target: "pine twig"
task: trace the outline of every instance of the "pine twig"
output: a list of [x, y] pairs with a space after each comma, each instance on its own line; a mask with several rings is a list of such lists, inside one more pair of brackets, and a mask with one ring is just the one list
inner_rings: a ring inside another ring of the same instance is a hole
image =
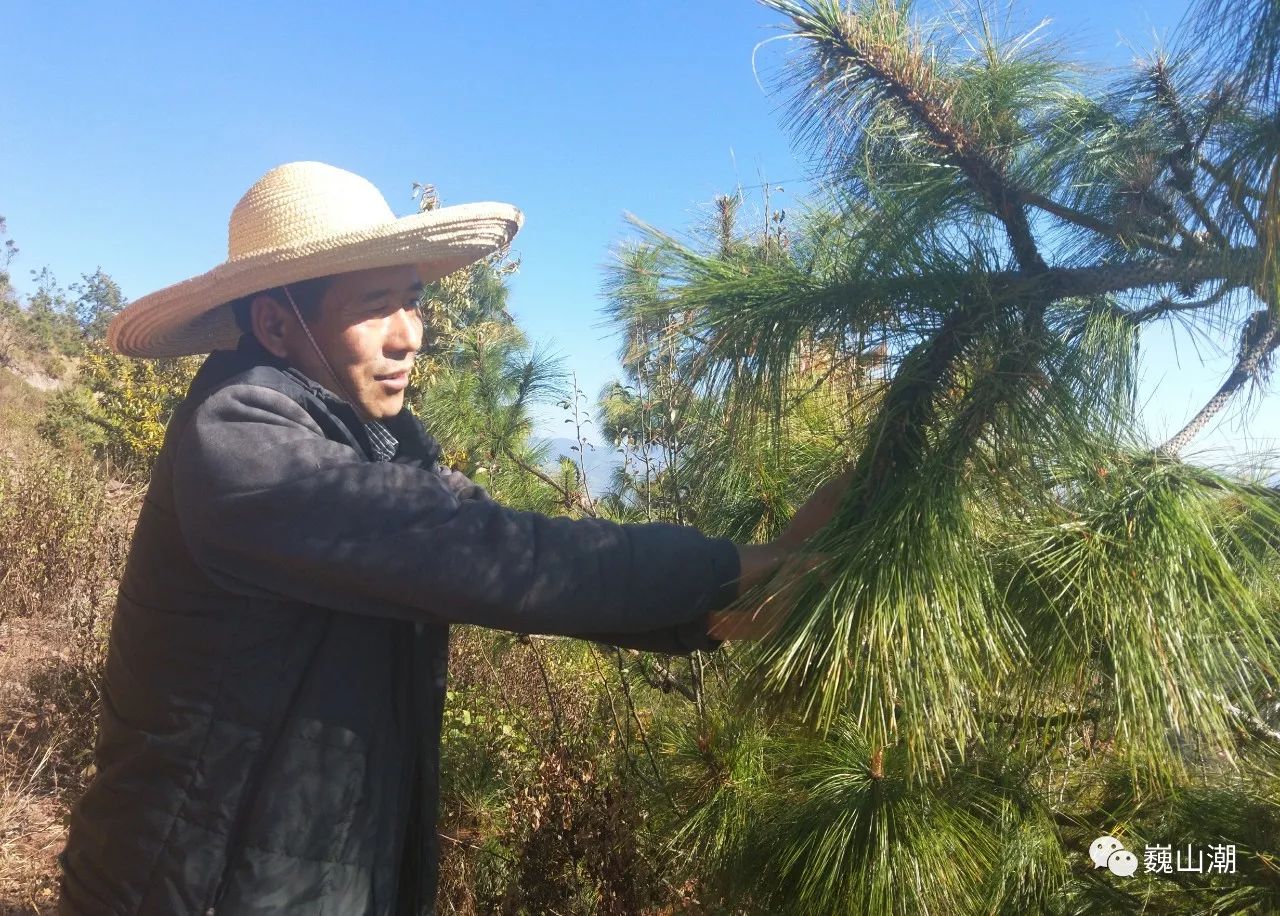
[[629, 648], [628, 652], [637, 663], [647, 683], [654, 688], [666, 692], [674, 690], [689, 700], [696, 702], [697, 698], [692, 688], [676, 678], [670, 669], [658, 662], [654, 663], [657, 669], [656, 673], [649, 667], [649, 662], [641, 651]]
[[1023, 201], [1066, 222], [1094, 232], [1112, 239], [1127, 247], [1134, 245], [1171, 257], [1177, 257], [1180, 253], [1177, 248], [1143, 233], [1125, 233], [1112, 224], [1091, 215], [1062, 204], [1036, 192], [1024, 190], [1018, 192]]
[[622, 744], [623, 754], [627, 762], [628, 767], [636, 778], [650, 787], [656, 789], [670, 800], [670, 796], [650, 778], [641, 772], [631, 753], [627, 737], [628, 733], [624, 731], [616, 706], [613, 691], [606, 678], [597, 656], [598, 648], [591, 645], [590, 650], [594, 668], [601, 683], [605, 690], [618, 739]]
[[552, 689], [549, 676], [540, 651], [535, 641], [525, 638], [525, 642], [530, 647], [540, 674], [553, 718], [553, 725], [555, 734], [558, 739], [563, 736], [559, 706]]
[[674, 811], [681, 812], [662, 779], [661, 770], [648, 740], [647, 733], [637, 711], [631, 691], [626, 679], [625, 668], [621, 651], [615, 648], [615, 656], [617, 663], [620, 682], [628, 708], [636, 724], [641, 743], [644, 748], [653, 770], [656, 783], [664, 796]]

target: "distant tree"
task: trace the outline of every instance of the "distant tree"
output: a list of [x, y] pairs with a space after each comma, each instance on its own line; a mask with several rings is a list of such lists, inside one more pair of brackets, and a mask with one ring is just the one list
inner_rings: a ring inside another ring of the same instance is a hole
[[[542, 468], [548, 456], [532, 442], [532, 406], [560, 395], [564, 371], [543, 349], [533, 348], [507, 309], [507, 279], [520, 265], [505, 249], [428, 285], [420, 301], [424, 319], [424, 344], [411, 376], [406, 401], [444, 447], [446, 463], [468, 475], [504, 502], [520, 508], [550, 511], [574, 505], [574, 495]], [[421, 211], [438, 208], [441, 199], [432, 185], [414, 184]]]
[[26, 329], [40, 345], [63, 356], [73, 356], [79, 351], [81, 340], [80, 328], [75, 315], [75, 302], [68, 290], [59, 285], [49, 268], [45, 267], [38, 271], [31, 271], [38, 288], [26, 303], [24, 319]]
[[[11, 237], [4, 240], [3, 248], [0, 252], [0, 298], [7, 299], [10, 291], [10, 276], [7, 269], [19, 252], [15, 242]], [[0, 236], [7, 235], [7, 224], [5, 218], [0, 214]]]
[[446, 460], [502, 500], [526, 508], [554, 509], [557, 503], [566, 509], [576, 504], [573, 495], [541, 468], [548, 457], [531, 442], [533, 405], [558, 395], [564, 377], [558, 363], [540, 350], [530, 348], [522, 332], [513, 323], [487, 321], [456, 329], [448, 335], [448, 345], [438, 353], [435, 366], [424, 366], [423, 375], [430, 379], [418, 391], [411, 405], [446, 450]]
[[99, 267], [91, 274], [83, 274], [80, 283], [71, 286], [71, 291], [76, 294], [74, 304], [76, 319], [86, 340], [105, 340], [108, 324], [128, 304], [117, 282]]

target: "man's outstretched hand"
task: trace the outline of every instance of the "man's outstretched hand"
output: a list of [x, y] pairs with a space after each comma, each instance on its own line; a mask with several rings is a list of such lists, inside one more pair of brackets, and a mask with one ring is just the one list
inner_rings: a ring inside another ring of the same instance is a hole
[[781, 547], [794, 549], [800, 546], [830, 521], [851, 484], [855, 466], [851, 463], [841, 474], [819, 487], [797, 511], [786, 529], [772, 543]]
[[756, 606], [741, 609], [713, 611], [709, 616], [708, 631], [712, 637], [722, 640], [763, 638], [771, 634], [792, 611], [806, 575], [820, 571], [830, 555], [803, 550], [804, 543], [831, 520], [852, 481], [853, 469], [851, 465], [839, 476], [821, 487], [801, 506], [784, 532], [772, 542], [762, 545], [739, 545], [741, 570], [737, 596], [741, 596], [762, 582], [770, 582], [762, 600]]
[[757, 561], [765, 571], [762, 575], [770, 580], [762, 600], [752, 606], [739, 610], [720, 610], [709, 613], [708, 634], [719, 640], [761, 639], [771, 634], [792, 611], [806, 575], [820, 569], [830, 555], [811, 552], [785, 552], [778, 560], [773, 553], [756, 560], [748, 551], [774, 548], [773, 544], [740, 546], [744, 572], [740, 581], [739, 596], [756, 583], [748, 581], [748, 567], [756, 568]]

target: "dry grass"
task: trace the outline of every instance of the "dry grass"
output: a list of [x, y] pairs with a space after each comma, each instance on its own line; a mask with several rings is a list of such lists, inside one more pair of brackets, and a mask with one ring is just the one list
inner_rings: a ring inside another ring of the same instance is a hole
[[[56, 904], [57, 856], [65, 840], [64, 818], [90, 773], [97, 712], [97, 682], [103, 658], [109, 615], [139, 502], [137, 490], [110, 480], [98, 466], [84, 458], [50, 453], [34, 443], [20, 452], [0, 455], [0, 626], [0, 915], [52, 913]], [[0, 420], [6, 414], [5, 387], [0, 384]], [[9, 415], [25, 413], [9, 399]]]
[[50, 397], [50, 393], [27, 384], [17, 372], [0, 364], [0, 430], [3, 434], [0, 438], [0, 456], [13, 460], [28, 459], [42, 450], [42, 444], [36, 430], [36, 426]]

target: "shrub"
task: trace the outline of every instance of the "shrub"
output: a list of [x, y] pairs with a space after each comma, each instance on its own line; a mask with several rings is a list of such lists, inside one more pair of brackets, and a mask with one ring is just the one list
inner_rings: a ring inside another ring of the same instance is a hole
[[63, 393], [52, 402], [40, 429], [46, 440], [63, 447], [78, 441], [95, 453], [136, 474], [144, 473], [154, 461], [161, 447], [169, 418], [185, 395], [203, 358], [199, 357], [142, 360], [121, 356], [99, 341], [89, 341], [85, 346], [76, 387]]

